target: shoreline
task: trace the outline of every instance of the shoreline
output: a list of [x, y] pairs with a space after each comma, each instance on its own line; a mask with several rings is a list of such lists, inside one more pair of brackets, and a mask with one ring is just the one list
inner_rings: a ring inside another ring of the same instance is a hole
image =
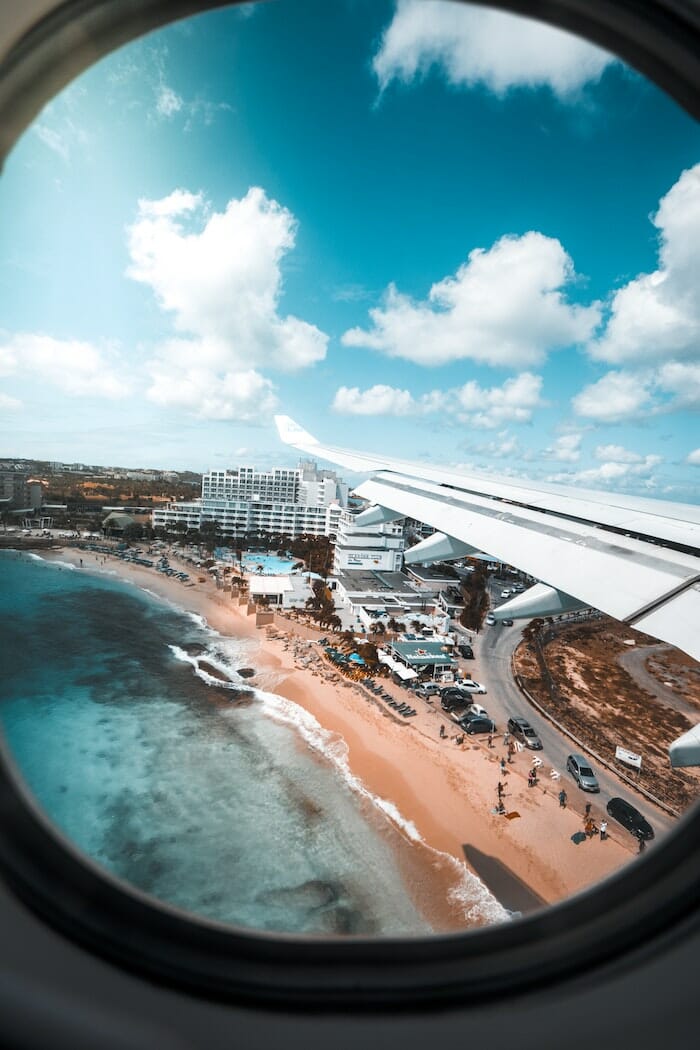
[[[408, 891], [439, 933], [455, 932], [483, 924], [457, 899], [459, 876], [471, 871], [479, 883], [472, 883], [474, 912], [490, 893], [506, 911], [525, 913], [570, 896], [611, 874], [634, 857], [633, 849], [623, 844], [614, 832], [603, 845], [598, 839], [580, 842], [581, 815], [557, 805], [557, 788], [543, 778], [536, 789], [527, 788], [528, 755], [517, 755], [504, 778], [498, 764], [505, 752], [499, 737], [490, 751], [482, 738], [466, 738], [466, 743], [457, 747], [454, 733], [443, 740], [438, 736], [441, 722], [453, 728], [442, 712], [421, 701], [417, 716], [408, 723], [395, 717], [364, 690], [333, 671], [314, 644], [282, 627], [261, 628], [211, 580], [188, 587], [149, 568], [110, 558], [102, 566], [91, 552], [65, 548], [40, 553], [47, 560], [68, 562], [79, 569], [82, 556], [84, 571], [115, 574], [184, 611], [198, 614], [218, 633], [248, 640], [257, 673], [247, 684], [282, 696], [312, 715], [322, 728], [344, 741], [349, 773], [359, 781], [365, 792], [401, 815], [405, 828], [387, 813], [388, 824], [410, 849], [396, 848], [397, 860]], [[505, 781], [506, 818], [495, 813], [497, 780]]]

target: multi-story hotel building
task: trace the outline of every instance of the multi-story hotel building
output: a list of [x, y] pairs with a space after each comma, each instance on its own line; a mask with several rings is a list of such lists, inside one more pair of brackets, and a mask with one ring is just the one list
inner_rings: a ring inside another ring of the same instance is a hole
[[201, 500], [173, 503], [153, 511], [153, 526], [172, 526], [182, 521], [187, 528], [198, 529], [207, 522], [217, 523], [224, 534], [232, 538], [257, 532], [286, 535], [293, 538], [303, 534], [325, 535], [335, 538], [341, 514], [347, 505], [348, 487], [333, 471], [319, 470], [312, 460], [302, 460], [297, 469], [275, 468], [269, 471], [259, 471], [252, 467], [241, 467], [235, 470], [211, 471], [203, 476]]
[[405, 543], [403, 522], [399, 521], [381, 525], [365, 526], [356, 525], [354, 515], [347, 511], [342, 514], [336, 539], [333, 568], [334, 575], [338, 575], [356, 570], [377, 570], [385, 572], [397, 572], [401, 570]]

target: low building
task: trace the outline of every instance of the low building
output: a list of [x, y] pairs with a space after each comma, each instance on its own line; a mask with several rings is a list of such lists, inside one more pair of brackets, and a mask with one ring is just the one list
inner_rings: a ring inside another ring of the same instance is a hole
[[290, 575], [268, 576], [249, 575], [248, 580], [248, 592], [251, 599], [255, 601], [261, 601], [272, 606], [286, 609], [296, 607], [303, 607], [313, 593], [308, 575]]
[[421, 590], [437, 595], [442, 591], [455, 586], [458, 582], [458, 574], [449, 567], [441, 566], [425, 566], [417, 564], [405, 567], [407, 574], [413, 583]]
[[387, 650], [392, 659], [423, 676], [428, 676], [436, 680], [445, 682], [453, 681], [457, 667], [457, 662], [451, 655], [452, 647], [443, 640], [433, 641], [418, 637], [405, 636], [402, 640], [389, 643]]
[[369, 632], [378, 622], [388, 629], [389, 621], [394, 620], [407, 626], [416, 620], [427, 625], [435, 623], [435, 603], [431, 596], [420, 592], [402, 572], [383, 572], [368, 569], [342, 572], [329, 582], [336, 598], [336, 603], [348, 612], [344, 618], [349, 624], [351, 629]]

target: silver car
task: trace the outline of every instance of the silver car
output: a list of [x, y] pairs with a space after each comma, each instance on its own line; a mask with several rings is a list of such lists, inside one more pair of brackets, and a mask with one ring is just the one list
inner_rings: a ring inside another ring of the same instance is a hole
[[566, 764], [567, 769], [582, 790], [592, 792], [600, 792], [600, 787], [598, 781], [587, 759], [578, 754], [572, 754], [568, 756]]

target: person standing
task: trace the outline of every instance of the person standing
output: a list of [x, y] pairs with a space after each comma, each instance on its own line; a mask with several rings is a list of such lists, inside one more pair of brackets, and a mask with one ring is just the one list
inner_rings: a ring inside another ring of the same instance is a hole
[[497, 785], [497, 788], [499, 802], [502, 798], [504, 793], [504, 786], [500, 780]]
[[567, 800], [567, 795], [564, 789], [561, 789], [558, 796], [560, 808], [566, 808]]
[[491, 733], [489, 733], [487, 739], [487, 745], [490, 750], [493, 746], [493, 738]]
[[601, 842], [607, 838], [607, 820], [602, 820], [600, 827], [600, 836]]
[[505, 730], [503, 738], [503, 742], [504, 746], [508, 746], [508, 745], [510, 741], [510, 734], [508, 730]]
[[591, 811], [591, 803], [587, 802], [585, 806], [585, 817], [586, 821], [589, 817], [590, 819]]

